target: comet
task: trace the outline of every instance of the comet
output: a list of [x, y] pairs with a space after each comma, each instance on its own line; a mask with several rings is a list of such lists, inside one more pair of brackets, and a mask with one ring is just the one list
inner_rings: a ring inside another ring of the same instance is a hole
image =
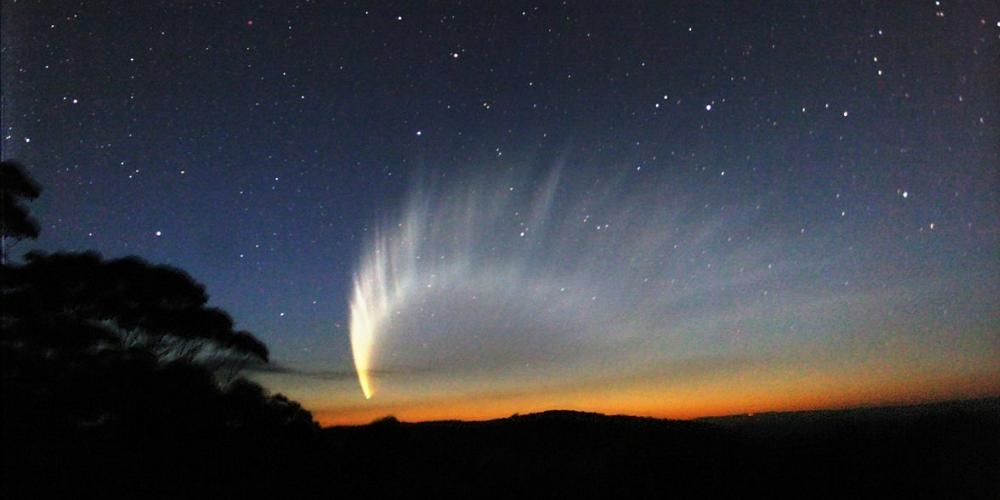
[[372, 379], [372, 364], [375, 353], [376, 341], [380, 328], [385, 322], [392, 308], [393, 299], [400, 294], [400, 284], [391, 282], [392, 273], [385, 248], [387, 243], [376, 236], [373, 246], [374, 250], [368, 254], [361, 264], [360, 269], [354, 280], [353, 295], [350, 304], [350, 339], [353, 358], [358, 380], [365, 398], [369, 399], [374, 395], [375, 389]]
[[373, 394], [373, 389], [370, 376], [370, 363], [372, 350], [374, 342], [374, 326], [367, 307], [367, 302], [356, 278], [354, 299], [350, 305], [350, 337], [353, 357], [359, 383], [366, 399], [370, 399]]
[[416, 268], [414, 256], [413, 242], [417, 240], [418, 221], [422, 215], [408, 208], [407, 225], [400, 221], [391, 231], [377, 232], [360, 264], [353, 283], [353, 294], [349, 304], [350, 316], [350, 339], [353, 358], [359, 384], [366, 399], [370, 399], [375, 393], [375, 385], [372, 377], [374, 360], [377, 354], [376, 346], [379, 338], [391, 324], [391, 314], [403, 302]]
[[560, 373], [579, 381], [579, 374], [621, 376], [676, 363], [689, 351], [723, 356], [734, 342], [729, 332], [740, 331], [742, 336], [765, 336], [766, 329], [746, 330], [770, 310], [762, 291], [785, 281], [784, 270], [795, 269], [782, 254], [790, 245], [755, 227], [754, 210], [735, 206], [720, 210], [715, 199], [703, 199], [675, 184], [667, 173], [609, 176], [601, 171], [559, 166], [549, 171], [466, 171], [459, 176], [416, 187], [400, 205], [387, 208], [367, 240], [356, 266], [349, 303], [349, 336], [358, 383], [365, 399], [415, 391], [430, 394], [452, 390], [456, 380], [475, 381], [494, 390], [500, 383], [535, 385]]

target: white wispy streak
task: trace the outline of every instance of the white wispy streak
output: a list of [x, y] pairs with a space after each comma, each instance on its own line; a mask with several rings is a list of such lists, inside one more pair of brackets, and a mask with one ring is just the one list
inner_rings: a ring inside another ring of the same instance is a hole
[[548, 175], [476, 174], [415, 189], [398, 212], [389, 216], [369, 243], [357, 270], [351, 304], [351, 344], [360, 383], [367, 398], [376, 392], [374, 373], [439, 372], [459, 378], [479, 374], [530, 374], [537, 378], [577, 372], [574, 367], [589, 366], [588, 373], [598, 377], [604, 367], [645, 369], [651, 364], [672, 362], [693, 356], [720, 355], [732, 349], [734, 331], [749, 340], [771, 332], [776, 319], [758, 317], [766, 301], [789, 289], [792, 252], [799, 257], [811, 250], [799, 243], [793, 247], [779, 235], [767, 234], [736, 202], [721, 210], [718, 201], [697, 197], [653, 175], [609, 177], [556, 170]]

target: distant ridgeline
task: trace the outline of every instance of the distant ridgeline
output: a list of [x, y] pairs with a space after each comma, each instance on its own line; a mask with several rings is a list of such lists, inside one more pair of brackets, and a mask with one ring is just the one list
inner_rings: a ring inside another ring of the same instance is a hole
[[321, 483], [348, 496], [482, 496], [487, 492], [513, 498], [562, 497], [655, 498], [731, 498], [735, 497], [844, 498], [898, 497], [945, 498], [1000, 498], [1000, 398], [912, 406], [812, 412], [778, 413], [680, 421], [568, 411], [553, 411], [480, 422], [443, 421], [405, 424], [389, 416], [366, 426], [324, 429], [328, 457], [342, 457], [320, 468]]

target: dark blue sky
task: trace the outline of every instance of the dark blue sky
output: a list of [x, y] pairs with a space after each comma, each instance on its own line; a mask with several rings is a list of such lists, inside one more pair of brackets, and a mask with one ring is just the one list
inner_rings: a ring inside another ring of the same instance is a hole
[[[632, 207], [629, 196], [650, 197], [655, 208], [678, 207], [654, 196], [659, 185], [699, 208], [688, 228], [720, 218], [741, 238], [773, 238], [782, 256], [805, 267], [775, 286], [786, 291], [833, 289], [862, 297], [880, 290], [917, 290], [905, 308], [913, 325], [945, 325], [915, 341], [918, 346], [937, 345], [940, 330], [972, 331], [973, 342], [938, 352], [940, 359], [975, 348], [997, 355], [1000, 127], [1000, 9], [995, 2], [769, 2], [733, 7], [727, 2], [512, 2], [488, 3], [218, 2], [59, 2], [3, 0], [3, 157], [22, 161], [46, 190], [32, 208], [44, 227], [40, 240], [17, 249], [95, 249], [109, 256], [132, 254], [181, 267], [207, 285], [212, 301], [271, 346], [275, 361], [297, 369], [340, 372], [352, 369], [347, 327], [352, 278], [374, 238], [373, 228], [398, 215], [416, 179], [447, 185], [456, 194], [513, 173], [530, 191], [559, 165], [569, 203]], [[614, 256], [621, 248], [549, 239], [559, 252], [574, 244], [591, 259]], [[629, 231], [629, 239], [657, 231], [653, 225]], [[708, 243], [705, 250], [725, 261], [728, 252]], [[450, 217], [447, 188], [436, 204]], [[296, 395], [291, 381], [274, 383]]]

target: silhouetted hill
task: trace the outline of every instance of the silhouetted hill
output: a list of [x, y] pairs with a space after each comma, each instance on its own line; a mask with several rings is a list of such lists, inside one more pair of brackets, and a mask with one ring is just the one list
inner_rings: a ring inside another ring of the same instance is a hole
[[890, 497], [941, 498], [1000, 498], [1000, 397], [982, 400], [903, 407], [746, 415], [681, 421], [567, 411], [552, 411], [479, 422], [445, 421], [410, 423], [387, 417], [368, 425], [324, 428], [307, 437], [263, 434], [254, 440], [242, 433], [105, 436], [88, 433], [55, 435], [28, 450], [29, 456], [5, 458], [43, 462], [53, 467], [47, 483], [20, 482], [19, 498], [45, 497], [54, 492], [72, 497], [213, 498], [469, 498], [494, 497], [729, 498], [733, 497], [856, 498]]
[[853, 421], [883, 422], [897, 424], [912, 423], [930, 418], [955, 417], [987, 418], [991, 415], [1000, 415], [1000, 397], [939, 402], [923, 404], [861, 407], [832, 410], [820, 410], [785, 412], [767, 412], [698, 418], [694, 421], [716, 424], [727, 427], [736, 427], [746, 430], [755, 429], [764, 430], [770, 427], [782, 427], [788, 430], [806, 427], [840, 424]]
[[405, 423], [386, 418], [367, 426], [326, 428], [322, 433], [333, 456], [350, 457], [319, 472], [347, 495], [374, 494], [396, 496], [467, 496], [498, 495], [507, 497], [587, 495], [643, 497], [728, 497], [732, 496], [843, 497], [891, 496], [996, 498], [1000, 488], [1000, 398], [927, 405], [830, 411], [762, 414], [679, 421], [567, 411], [552, 411], [481, 422], [450, 421]]

